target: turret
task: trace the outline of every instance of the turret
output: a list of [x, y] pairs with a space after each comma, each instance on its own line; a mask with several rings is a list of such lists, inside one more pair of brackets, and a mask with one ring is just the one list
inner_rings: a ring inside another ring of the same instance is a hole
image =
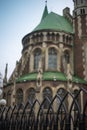
[[87, 48], [86, 41], [85, 43], [83, 39], [87, 37], [87, 0], [73, 0], [74, 4], [73, 19], [73, 24], [75, 35], [75, 71], [76, 75], [77, 75], [85, 79], [86, 79], [87, 72], [85, 72], [87, 69], [85, 66], [87, 66], [87, 57], [85, 53]]
[[73, 0], [74, 2], [74, 17], [78, 17], [76, 16], [87, 14], [87, 0]]

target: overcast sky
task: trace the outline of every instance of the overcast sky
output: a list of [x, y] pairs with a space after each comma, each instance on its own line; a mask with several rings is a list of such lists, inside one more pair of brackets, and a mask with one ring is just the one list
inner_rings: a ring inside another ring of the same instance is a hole
[[[26, 34], [31, 32], [39, 23], [41, 19], [45, 5], [45, 0], [0, 0], [0, 71], [4, 77], [4, 74], [6, 63], [8, 63], [8, 77], [10, 76], [15, 66], [17, 60], [19, 60], [21, 56], [22, 45], [21, 42], [22, 39]], [[70, 7], [72, 14], [73, 6], [73, 0], [49, 0], [47, 1], [48, 11], [50, 12], [52, 11], [58, 14], [62, 15], [62, 10], [66, 7]]]

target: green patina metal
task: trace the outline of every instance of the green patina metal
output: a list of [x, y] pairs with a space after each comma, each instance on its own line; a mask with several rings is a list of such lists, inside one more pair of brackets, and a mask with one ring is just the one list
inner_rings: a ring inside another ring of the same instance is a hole
[[[67, 77], [64, 73], [58, 72], [53, 72], [49, 71], [51, 72], [43, 72], [42, 76], [42, 80], [49, 81], [54, 81], [52, 80], [57, 81], [67, 81]], [[30, 73], [17, 79], [16, 83], [17, 82], [22, 82], [31, 81], [35, 81], [37, 78], [37, 74], [39, 73], [35, 72], [34, 73]], [[87, 81], [84, 80], [76, 76], [73, 76], [72, 81], [72, 82], [76, 83], [87, 84]]]
[[49, 13], [47, 16], [47, 13], [43, 15], [45, 15], [45, 17], [42, 17], [42, 19], [40, 23], [33, 31], [34, 33], [34, 31], [43, 30], [47, 30], [47, 29], [59, 31], [63, 31], [69, 33], [73, 33], [73, 27], [71, 23], [63, 16], [61, 16], [53, 12]]
[[48, 11], [47, 4], [44, 9], [44, 10], [41, 21], [48, 15]]

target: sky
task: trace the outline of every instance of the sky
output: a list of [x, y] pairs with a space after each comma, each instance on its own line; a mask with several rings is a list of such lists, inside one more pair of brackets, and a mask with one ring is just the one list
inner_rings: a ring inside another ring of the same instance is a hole
[[[16, 63], [17, 60], [18, 62], [21, 56], [22, 46], [22, 42], [21, 42], [23, 37], [27, 34], [31, 32], [39, 23], [41, 19], [45, 5], [45, 0], [0, 0], [0, 72], [4, 78], [5, 68], [5, 67], [8, 62], [8, 78], [9, 78], [15, 67]], [[72, 15], [73, 5], [73, 0], [48, 0], [47, 3], [48, 11], [51, 12], [51, 11], [56, 13], [62, 15], [62, 10], [66, 7], [70, 7], [71, 13]]]

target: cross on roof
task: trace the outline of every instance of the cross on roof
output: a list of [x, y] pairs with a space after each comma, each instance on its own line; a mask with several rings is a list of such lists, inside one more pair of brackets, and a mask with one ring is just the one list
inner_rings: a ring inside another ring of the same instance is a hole
[[46, 6], [47, 4], [47, 0], [45, 2]]

